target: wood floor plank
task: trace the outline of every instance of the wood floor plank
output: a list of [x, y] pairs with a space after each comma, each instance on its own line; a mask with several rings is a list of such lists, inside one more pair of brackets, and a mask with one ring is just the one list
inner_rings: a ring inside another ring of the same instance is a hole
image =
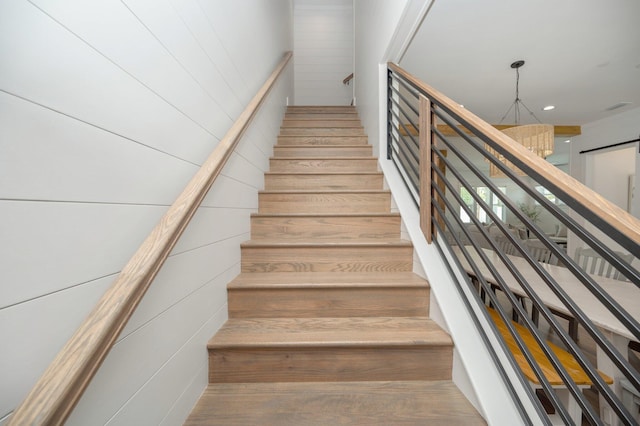
[[477, 426], [487, 424], [451, 381], [438, 381], [343, 382], [329, 383], [266, 383], [210, 384], [203, 396], [187, 420], [184, 426], [223, 425], [264, 425], [293, 426], [360, 425], [383, 426], [391, 425], [420, 426]]

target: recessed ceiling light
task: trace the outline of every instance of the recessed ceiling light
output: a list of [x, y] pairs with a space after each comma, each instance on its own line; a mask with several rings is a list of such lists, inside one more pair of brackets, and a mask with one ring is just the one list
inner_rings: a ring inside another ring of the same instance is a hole
[[549, 105], [542, 108], [543, 111], [549, 111], [554, 109], [556, 107], [552, 105]]
[[571, 141], [572, 140], [568, 139], [563, 142], [565, 143], [570, 143]]

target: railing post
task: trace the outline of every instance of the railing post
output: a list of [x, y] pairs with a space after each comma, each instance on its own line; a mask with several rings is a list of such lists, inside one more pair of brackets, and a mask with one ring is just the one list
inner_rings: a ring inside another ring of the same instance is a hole
[[432, 143], [433, 133], [431, 129], [433, 117], [431, 111], [431, 101], [423, 95], [420, 95], [419, 114], [419, 141], [420, 155], [419, 160], [420, 182], [420, 226], [425, 236], [428, 243], [431, 244], [433, 236], [432, 213], [432, 176], [433, 176], [431, 168], [432, 158]]

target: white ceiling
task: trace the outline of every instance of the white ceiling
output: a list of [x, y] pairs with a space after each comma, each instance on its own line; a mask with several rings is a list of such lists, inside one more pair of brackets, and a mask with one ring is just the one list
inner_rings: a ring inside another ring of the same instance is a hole
[[[498, 123], [515, 98], [515, 71], [509, 67], [514, 60], [523, 59], [527, 63], [520, 69], [520, 97], [542, 122], [554, 124], [581, 125], [640, 106], [640, 0], [436, 0], [400, 65], [490, 123]], [[605, 109], [621, 102], [633, 102], [628, 106], [611, 111]], [[536, 122], [526, 111], [522, 111], [521, 123]], [[555, 111], [543, 112], [541, 108], [548, 104], [556, 105]], [[503, 124], [513, 123], [514, 117], [511, 112]]]

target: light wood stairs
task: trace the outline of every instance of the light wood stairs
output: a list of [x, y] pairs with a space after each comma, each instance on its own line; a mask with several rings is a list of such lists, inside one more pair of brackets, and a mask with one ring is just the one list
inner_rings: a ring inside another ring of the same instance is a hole
[[265, 190], [259, 193], [259, 211], [251, 217], [251, 240], [241, 244], [241, 274], [228, 285], [229, 320], [209, 342], [209, 385], [185, 425], [241, 424], [248, 425], [407, 424], [486, 424], [451, 381], [453, 347], [450, 337], [429, 318], [429, 283], [412, 273], [413, 246], [400, 238], [400, 215], [391, 212], [391, 195], [383, 189], [383, 179], [354, 107], [288, 107], [265, 181]]

